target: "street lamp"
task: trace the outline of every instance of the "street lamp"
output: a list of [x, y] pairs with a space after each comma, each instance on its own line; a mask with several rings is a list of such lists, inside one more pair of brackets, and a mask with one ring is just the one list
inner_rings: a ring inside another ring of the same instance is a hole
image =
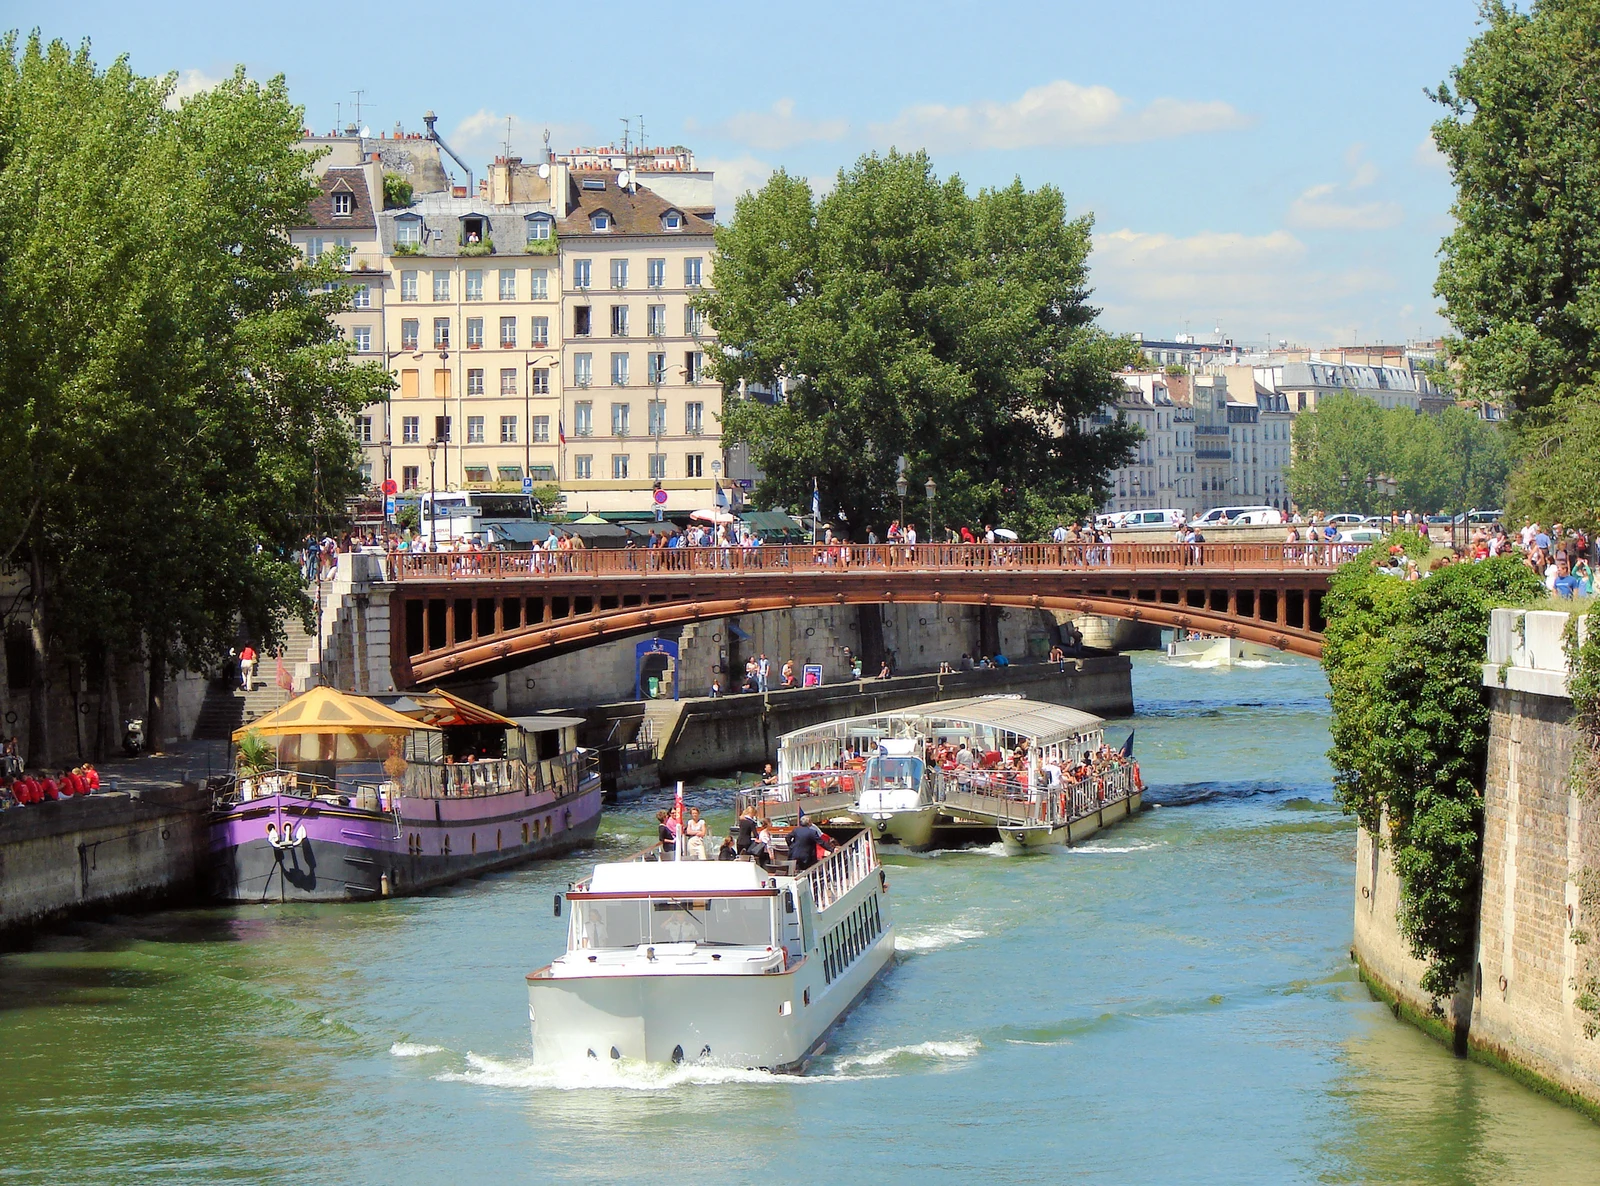
[[896, 489], [899, 499], [900, 510], [899, 515], [899, 521], [903, 529], [905, 519], [905, 500], [908, 490], [908, 483], [903, 471], [896, 478]]
[[929, 527], [928, 539], [931, 544], [934, 539], [934, 501], [937, 491], [936, 482], [930, 476], [925, 485], [925, 491], [928, 505]]
[[436, 551], [436, 536], [435, 532], [436, 508], [434, 496], [435, 488], [435, 461], [439, 447], [439, 440], [435, 437], [429, 441], [427, 448], [430, 470], [429, 498], [428, 503], [429, 551]]

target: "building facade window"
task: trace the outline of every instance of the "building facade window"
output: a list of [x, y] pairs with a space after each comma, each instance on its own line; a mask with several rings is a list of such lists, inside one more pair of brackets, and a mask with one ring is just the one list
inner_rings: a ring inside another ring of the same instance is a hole
[[590, 306], [582, 305], [574, 307], [573, 336], [583, 337], [590, 336], [592, 325], [592, 310]]
[[544, 300], [549, 298], [548, 269], [533, 269], [530, 275], [530, 299], [537, 300]]
[[647, 382], [653, 386], [658, 386], [665, 381], [666, 357], [665, 353], [657, 352], [652, 352], [647, 355]]
[[666, 401], [652, 399], [647, 404], [648, 433], [652, 436], [658, 436], [666, 433]]
[[613, 454], [612, 459], [612, 480], [625, 480], [629, 478], [629, 454]]
[[541, 367], [532, 369], [531, 394], [536, 395], [550, 395], [550, 368]]
[[481, 415], [468, 416], [467, 439], [466, 444], [484, 444], [485, 417]]
[[489, 470], [487, 466], [477, 465], [470, 465], [465, 468], [466, 480], [470, 483], [486, 483], [489, 479]]
[[337, 217], [350, 217], [353, 211], [353, 195], [348, 192], [337, 192], [332, 195], [333, 215]]
[[702, 257], [686, 257], [684, 261], [684, 277], [685, 287], [692, 288], [701, 286], [702, 280]]
[[685, 356], [685, 377], [687, 382], [693, 384], [699, 383], [702, 379], [704, 367], [704, 353], [700, 351], [688, 351]]
[[661, 453], [650, 453], [648, 457], [648, 477], [653, 480], [660, 480], [666, 478], [666, 455]]
[[529, 219], [527, 223], [528, 229], [528, 237], [530, 242], [540, 242], [549, 240], [552, 233], [552, 222], [548, 217], [537, 216]]
[[613, 305], [610, 310], [611, 322], [611, 337], [622, 337], [629, 336], [629, 307], [625, 305]]
[[574, 430], [577, 436], [584, 437], [591, 436], [593, 432], [593, 406], [591, 401], [577, 401], [574, 405]]
[[515, 465], [499, 465], [497, 469], [497, 476], [501, 482], [519, 482], [523, 475], [521, 466]]
[[592, 480], [592, 465], [593, 459], [591, 455], [579, 455], [574, 458], [574, 477], [579, 480]]
[[397, 220], [395, 226], [397, 243], [414, 246], [421, 243], [421, 226], [420, 219], [411, 218]]
[[405, 490], [414, 490], [419, 488], [420, 466], [403, 466], [401, 486]]
[[517, 278], [517, 273], [515, 269], [500, 269], [498, 276], [498, 282], [499, 300], [504, 301], [512, 301], [516, 300]]
[[573, 264], [573, 288], [581, 290], [585, 290], [591, 288], [591, 275], [592, 261], [588, 259], [574, 259]]
[[656, 337], [664, 336], [666, 332], [666, 306], [659, 304], [647, 305], [647, 332], [649, 336]]
[[467, 372], [466, 387], [466, 395], [471, 396], [480, 396], [484, 394], [484, 370], [480, 368], [469, 368]]
[[356, 351], [364, 353], [371, 351], [371, 326], [358, 326], [353, 329], [352, 336]]
[[470, 301], [480, 301], [484, 300], [483, 279], [483, 272], [479, 270], [468, 270], [465, 277], [465, 300]]
[[630, 435], [631, 405], [627, 403], [617, 402], [611, 404], [611, 432], [613, 436], [621, 437]]
[[608, 213], [604, 212], [597, 212], [591, 218], [591, 226], [593, 231], [598, 232], [608, 232], [611, 226], [611, 219]]
[[513, 444], [518, 442], [518, 418], [514, 415], [501, 415], [500, 420], [500, 444]]
[[371, 444], [373, 437], [373, 426], [372, 417], [367, 415], [358, 415], [355, 419], [355, 427], [357, 440], [363, 444]]
[[545, 316], [536, 316], [531, 319], [531, 335], [530, 346], [539, 349], [549, 348], [549, 318]]
[[610, 260], [610, 284], [613, 289], [624, 289], [628, 288], [629, 272], [629, 261], [625, 258]]
[[705, 325], [705, 318], [703, 312], [691, 305], [686, 305], [684, 321], [685, 325], [685, 336], [698, 337], [703, 333]]
[[517, 394], [517, 368], [501, 368], [500, 373], [500, 395], [505, 396]]
[[689, 435], [700, 435], [703, 431], [703, 423], [704, 403], [697, 401], [685, 403], [685, 433]]
[[499, 339], [501, 349], [515, 349], [517, 344], [517, 319], [513, 317], [501, 317], [499, 326], [500, 332]]
[[693, 478], [703, 477], [703, 454], [686, 454], [686, 477]]
[[352, 287], [352, 308], [362, 309], [371, 308], [370, 286], [366, 284], [357, 284]]
[[414, 302], [418, 300], [418, 273], [414, 271], [401, 272], [400, 282], [401, 300], [405, 302]]
[[629, 386], [629, 355], [623, 351], [611, 354], [611, 385], [616, 386]]
[[405, 416], [402, 420], [402, 444], [420, 444], [420, 416]]
[[450, 285], [451, 275], [449, 271], [441, 270], [435, 270], [432, 274], [433, 296], [434, 301], [450, 301]]
[[416, 351], [419, 347], [419, 321], [415, 319], [404, 319], [401, 324], [401, 349]]
[[550, 417], [546, 415], [532, 417], [532, 442], [541, 444], [550, 442]]
[[326, 248], [325, 240], [319, 237], [308, 238], [304, 245], [304, 251], [308, 262], [314, 263], [319, 261]]
[[665, 287], [666, 260], [662, 258], [647, 259], [647, 287], [654, 289], [660, 289]]
[[435, 349], [448, 349], [450, 345], [450, 318], [435, 318], [433, 325], [433, 341]]
[[466, 319], [466, 347], [470, 350], [477, 350], [482, 348], [484, 344], [484, 320], [480, 317]]
[[573, 355], [573, 383], [579, 387], [589, 387], [592, 383], [592, 377], [593, 355], [588, 353], [581, 353]]

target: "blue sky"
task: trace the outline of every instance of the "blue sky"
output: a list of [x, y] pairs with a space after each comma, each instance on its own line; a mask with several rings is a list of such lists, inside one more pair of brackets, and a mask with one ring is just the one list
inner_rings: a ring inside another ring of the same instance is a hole
[[512, 117], [513, 149], [532, 153], [547, 126], [557, 149], [619, 138], [622, 118], [644, 116], [649, 142], [684, 142], [717, 171], [724, 219], [735, 195], [780, 165], [822, 184], [867, 149], [928, 147], [941, 174], [959, 173], [972, 187], [1022, 181], [1061, 187], [1073, 211], [1095, 215], [1094, 285], [1106, 328], [1166, 338], [1178, 332], [1325, 345], [1431, 336], [1445, 329], [1432, 293], [1439, 239], [1449, 228], [1450, 179], [1426, 138], [1437, 112], [1422, 90], [1443, 81], [1476, 30], [1476, 0], [1343, 1], [1337, 4], [1255, 3], [924, 3], [692, 4], [349, 6], [282, 0], [274, 4], [61, 2], [16, 12], [5, 22], [75, 41], [87, 35], [102, 62], [124, 51], [141, 72], [178, 71], [194, 87], [243, 63], [254, 77], [284, 73], [312, 128], [328, 131], [363, 89], [363, 121], [373, 129], [420, 128], [422, 111], [436, 110], [441, 132], [473, 163], [489, 158]]

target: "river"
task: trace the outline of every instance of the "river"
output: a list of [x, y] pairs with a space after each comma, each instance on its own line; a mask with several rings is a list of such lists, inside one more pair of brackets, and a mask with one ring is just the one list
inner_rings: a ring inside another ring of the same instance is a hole
[[[1186, 668], [1135, 655], [1136, 746], [1155, 807], [1076, 849], [1015, 860], [984, 849], [920, 856], [887, 850], [900, 958], [805, 1079], [688, 1070], [540, 1069], [530, 1064], [525, 975], [560, 949], [565, 925], [551, 915], [552, 894], [592, 863], [593, 855], [484, 879], [422, 898], [361, 905], [212, 909], [72, 925], [0, 960], [0, 1182], [284, 1182], [349, 1183], [955, 1181], [1556, 1183], [1592, 1181], [1600, 1161], [1600, 1126], [1434, 1044], [1371, 1000], [1350, 965], [1353, 826], [1331, 804], [1325, 683], [1316, 666], [1302, 662], [1228, 671]], [[605, 852], [620, 855], [653, 834], [653, 800], [610, 811], [601, 829]], [[701, 789], [689, 796], [725, 823], [727, 793]]]

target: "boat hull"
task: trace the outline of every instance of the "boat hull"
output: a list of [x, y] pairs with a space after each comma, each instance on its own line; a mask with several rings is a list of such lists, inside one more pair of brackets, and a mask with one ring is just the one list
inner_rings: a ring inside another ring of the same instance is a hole
[[895, 843], [912, 850], [922, 850], [932, 847], [934, 840], [934, 830], [938, 809], [933, 803], [912, 809], [885, 811], [856, 811], [852, 813], [866, 827], [870, 828], [875, 839], [881, 842]]
[[300, 901], [345, 901], [421, 892], [466, 877], [556, 855], [592, 842], [599, 827], [602, 787], [594, 775], [575, 792], [564, 797], [518, 792], [472, 798], [402, 800], [397, 815], [281, 795], [241, 803], [213, 818], [210, 840], [210, 887], [213, 898], [227, 902]]
[[829, 1032], [894, 960], [894, 929], [887, 924], [869, 949], [832, 984], [826, 984], [821, 960], [813, 955], [781, 973], [721, 975], [529, 978], [529, 1006], [535, 1059], [552, 1064], [615, 1059], [755, 1069], [785, 1073], [802, 1072]]

